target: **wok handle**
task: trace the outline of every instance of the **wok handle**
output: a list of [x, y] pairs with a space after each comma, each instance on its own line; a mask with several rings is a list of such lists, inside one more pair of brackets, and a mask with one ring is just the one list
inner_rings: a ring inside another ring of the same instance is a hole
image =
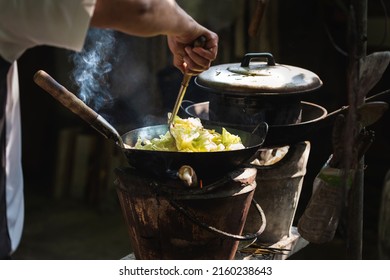
[[79, 116], [89, 124], [93, 123], [98, 117], [98, 113], [97, 113], [86, 105], [82, 101], [60, 84], [47, 73], [42, 70], [40, 70], [34, 74], [34, 82], [51, 95], [58, 101], [67, 108]]
[[35, 83], [51, 95], [64, 106], [74, 113], [80, 117], [89, 124], [96, 130], [104, 136], [109, 139], [113, 139], [116, 143], [122, 147], [124, 147], [123, 142], [118, 132], [101, 116], [73, 94], [60, 84], [53, 78], [49, 74], [42, 70], [38, 70], [35, 74], [33, 78]]

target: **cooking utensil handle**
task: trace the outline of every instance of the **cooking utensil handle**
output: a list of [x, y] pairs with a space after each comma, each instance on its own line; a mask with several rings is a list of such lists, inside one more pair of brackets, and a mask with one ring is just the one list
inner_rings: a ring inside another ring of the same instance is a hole
[[180, 90], [175, 102], [173, 110], [168, 123], [170, 128], [171, 123], [172, 124], [175, 117], [178, 113], [180, 106], [181, 108], [182, 101], [184, 97], [185, 93], [189, 83], [192, 76], [189, 74], [185, 74], [183, 77]]
[[56, 99], [63, 105], [77, 115], [90, 124], [94, 122], [98, 115], [95, 111], [90, 108], [72, 93], [59, 83], [47, 73], [42, 70], [40, 70], [34, 74], [34, 82]]
[[195, 40], [193, 44], [193, 47], [201, 47], [203, 48], [205, 46], [207, 39], [205, 36], [201, 36]]
[[241, 67], [248, 67], [252, 59], [266, 58], [267, 60], [267, 65], [270, 66], [274, 66], [276, 65], [275, 60], [272, 54], [270, 53], [247, 53], [243, 58], [241, 63]]
[[118, 144], [122, 147], [124, 147], [123, 142], [118, 132], [101, 116], [73, 94], [60, 84], [53, 78], [49, 74], [42, 70], [38, 70], [35, 74], [33, 79], [35, 83], [54, 97], [54, 98], [71, 111], [76, 114], [89, 124], [96, 130], [100, 133], [107, 138], [112, 139]]
[[[182, 80], [181, 85], [178, 96], [177, 96], [173, 110], [168, 122], [169, 127], [170, 129], [171, 124], [172, 124], [175, 117], [178, 113], [180, 107], [190, 81], [192, 77], [192, 74], [185, 73]], [[198, 37], [193, 43], [193, 47], [204, 47], [207, 41], [206, 37], [202, 36]]]

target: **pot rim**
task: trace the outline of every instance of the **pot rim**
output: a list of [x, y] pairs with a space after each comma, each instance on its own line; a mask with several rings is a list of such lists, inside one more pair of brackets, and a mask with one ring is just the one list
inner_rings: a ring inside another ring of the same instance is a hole
[[[298, 126], [317, 122], [325, 118], [328, 114], [328, 113], [327, 109], [317, 104], [309, 102], [304, 101], [300, 101], [303, 111], [305, 107], [309, 107], [314, 108], [320, 112], [315, 118], [309, 120], [305, 120], [301, 122], [297, 123], [286, 124], [274, 125], [269, 125], [269, 127], [285, 127]], [[205, 102], [193, 103], [184, 108], [185, 113], [190, 116], [196, 117], [200, 117], [192, 114], [188, 111], [190, 108], [194, 108], [195, 105], [206, 104], [210, 102], [208, 101], [203, 101]], [[243, 127], [253, 127], [253, 125], [237, 124], [230, 124], [226, 123], [226, 125], [239, 125]], [[219, 124], [224, 126], [224, 123]], [[209, 119], [205, 120], [209, 122]]]

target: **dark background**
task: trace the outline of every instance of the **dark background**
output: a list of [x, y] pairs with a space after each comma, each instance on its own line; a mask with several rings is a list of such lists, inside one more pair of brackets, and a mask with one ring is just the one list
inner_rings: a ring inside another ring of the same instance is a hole
[[[277, 45], [273, 44], [274, 49], [270, 49], [260, 44], [253, 44], [253, 38], [249, 38], [246, 32], [251, 12], [247, 7], [256, 1], [241, 1], [244, 8], [244, 13], [221, 25], [217, 31], [220, 37], [220, 56], [214, 64], [238, 62], [245, 52], [272, 52], [278, 63], [292, 65], [311, 70], [323, 80], [323, 87], [306, 100], [319, 104], [331, 112], [347, 104], [346, 85], [347, 57], [338, 48], [348, 52], [347, 29], [347, 14], [338, 6], [339, 1], [279, 0], [273, 15], [278, 17], [271, 20], [278, 25], [267, 27], [277, 39]], [[70, 193], [55, 198], [54, 181], [58, 162], [59, 144], [59, 134], [64, 128], [77, 127], [84, 133], [104, 142], [98, 134], [34, 84], [32, 78], [36, 70], [43, 69], [72, 90], [77, 91], [70, 78], [73, 65], [69, 58], [69, 51], [42, 46], [27, 51], [19, 61], [23, 139], [23, 164], [25, 176], [26, 200], [39, 195], [51, 201], [59, 201], [71, 198]], [[125, 72], [128, 76], [120, 81], [113, 75], [111, 80], [113, 93], [116, 97], [111, 111], [106, 108], [102, 111], [118, 129], [123, 132], [146, 123], [162, 119], [168, 107], [171, 109], [181, 75], [170, 67], [170, 56], [166, 48], [159, 47], [165, 44], [164, 39], [143, 39], [117, 34], [117, 40], [123, 42], [128, 50], [114, 66], [114, 75]], [[375, 131], [376, 138], [365, 158], [364, 221], [364, 243], [363, 258], [376, 259], [378, 215], [384, 176], [390, 168], [390, 138], [388, 126], [390, 119], [390, 115], [387, 111], [382, 119], [369, 128]], [[313, 179], [332, 151], [328, 130], [313, 137], [307, 173], [301, 195], [296, 217], [300, 217], [306, 206], [311, 194], [311, 187]], [[110, 204], [114, 211], [120, 211], [116, 201], [112, 199], [113, 191], [106, 187], [91, 199], [88, 187], [78, 199], [92, 209], [103, 210]], [[297, 254], [297, 258], [343, 258], [344, 254], [343, 239], [338, 232], [335, 251], [325, 256], [323, 248], [332, 250], [332, 244], [310, 247]], [[369, 28], [367, 54], [377, 51], [390, 50], [390, 35], [382, 25]], [[383, 17], [385, 13], [380, 1], [368, 1], [368, 19]], [[390, 88], [390, 69], [387, 69], [379, 83], [368, 95], [374, 94]], [[207, 96], [193, 85], [189, 88], [188, 97], [196, 100], [207, 100]], [[173, 84], [157, 84], [161, 76], [168, 79]], [[211, 27], [219, 25], [207, 18], [202, 20]], [[220, 1], [207, 2], [211, 7], [221, 5]], [[126, 91], [136, 91], [136, 93], [126, 96]], [[386, 38], [383, 44], [375, 38]], [[137, 99], [143, 100], [140, 106], [135, 103]], [[31, 209], [26, 207], [27, 220]], [[390, 11], [390, 4], [386, 1], [387, 11]], [[149, 65], [154, 71], [146, 72]], [[388, 102], [390, 97], [386, 96], [382, 99]], [[119, 55], [119, 48], [112, 55]]]

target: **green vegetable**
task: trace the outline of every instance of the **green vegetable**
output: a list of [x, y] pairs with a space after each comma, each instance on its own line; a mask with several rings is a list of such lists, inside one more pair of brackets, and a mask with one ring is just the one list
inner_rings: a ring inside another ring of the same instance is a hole
[[199, 118], [191, 118], [183, 119], [177, 116], [176, 115], [171, 128], [171, 134], [169, 131], [165, 134], [153, 139], [141, 139], [139, 138], [134, 148], [148, 150], [170, 151], [193, 152], [200, 152], [221, 151], [243, 149], [244, 147], [239, 136], [231, 134], [224, 128], [222, 128], [222, 135], [214, 130], [204, 128]]

